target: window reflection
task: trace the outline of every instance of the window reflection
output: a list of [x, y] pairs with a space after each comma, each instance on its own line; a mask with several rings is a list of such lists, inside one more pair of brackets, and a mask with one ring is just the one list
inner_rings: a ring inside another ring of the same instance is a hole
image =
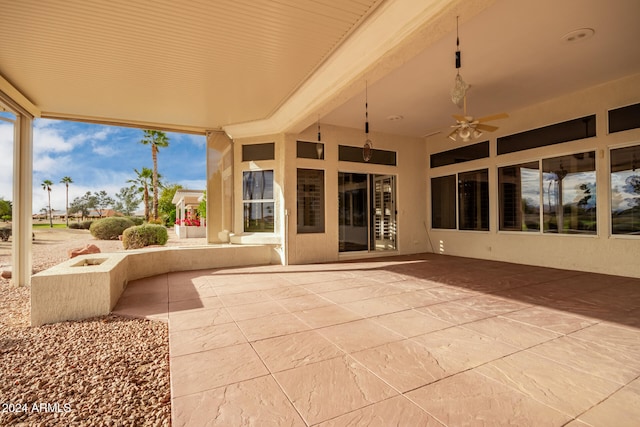
[[540, 177], [539, 162], [532, 162], [499, 168], [498, 172], [500, 207], [500, 230], [511, 231], [540, 231]]
[[273, 184], [273, 170], [264, 170], [262, 171], [251, 171], [243, 172], [243, 184], [244, 232], [274, 232], [274, 215]]
[[542, 160], [543, 178], [543, 195], [544, 233], [589, 234], [595, 234], [597, 230], [596, 217], [596, 188], [595, 151], [546, 159]]
[[465, 230], [485, 231], [489, 230], [489, 199], [488, 176], [488, 170], [484, 169], [476, 171], [461, 173], [458, 175], [459, 185], [459, 230]]
[[432, 228], [439, 229], [456, 229], [456, 175], [448, 175], [450, 176], [436, 177], [431, 179], [431, 195], [432, 217]]
[[629, 147], [611, 150], [611, 211], [612, 233], [617, 234], [640, 235], [640, 145]]

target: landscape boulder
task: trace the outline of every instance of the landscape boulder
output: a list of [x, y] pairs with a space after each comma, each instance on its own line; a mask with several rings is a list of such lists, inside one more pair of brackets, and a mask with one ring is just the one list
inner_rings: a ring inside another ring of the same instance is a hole
[[91, 244], [87, 244], [87, 245], [81, 248], [77, 248], [69, 250], [69, 257], [70, 259], [76, 257], [80, 255], [92, 254], [101, 252], [99, 248], [95, 245]]

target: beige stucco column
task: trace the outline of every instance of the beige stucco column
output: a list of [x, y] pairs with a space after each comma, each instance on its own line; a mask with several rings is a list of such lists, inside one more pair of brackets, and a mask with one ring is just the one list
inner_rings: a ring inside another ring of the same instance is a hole
[[13, 207], [12, 216], [13, 220], [12, 231], [12, 282], [20, 286], [30, 286], [32, 267], [32, 196], [33, 148], [32, 131], [33, 119], [18, 113], [15, 127], [13, 177]]
[[208, 243], [228, 243], [228, 233], [231, 229], [233, 202], [233, 159], [232, 140], [223, 132], [209, 132], [207, 136], [207, 211], [206, 218]]
[[40, 110], [27, 98], [7, 81], [4, 77], [0, 76], [0, 100], [16, 117], [14, 128], [12, 218], [12, 283], [22, 286], [30, 285], [32, 269], [32, 255], [31, 251], [32, 239], [32, 199], [33, 145], [33, 117], [40, 117]]

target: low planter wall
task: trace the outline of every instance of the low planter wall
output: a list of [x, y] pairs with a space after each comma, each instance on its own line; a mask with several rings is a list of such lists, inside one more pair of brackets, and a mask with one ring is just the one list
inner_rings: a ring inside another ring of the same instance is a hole
[[202, 238], [206, 237], [206, 227], [202, 226], [188, 226], [174, 225], [175, 232], [178, 238]]
[[270, 264], [274, 247], [267, 245], [218, 245], [214, 246], [197, 246], [181, 248], [154, 248], [112, 253], [101, 253], [76, 257], [32, 276], [31, 287], [31, 325], [36, 326], [69, 320], [77, 320], [109, 314], [117, 303], [128, 282], [142, 278], [171, 272], [217, 268]]

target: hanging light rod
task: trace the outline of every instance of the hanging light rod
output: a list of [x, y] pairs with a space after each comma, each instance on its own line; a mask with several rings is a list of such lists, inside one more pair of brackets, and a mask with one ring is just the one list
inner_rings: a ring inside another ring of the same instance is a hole
[[365, 79], [365, 134], [366, 140], [363, 147], [363, 160], [366, 162], [370, 161], [372, 155], [372, 151], [373, 147], [372, 142], [369, 138], [369, 133], [368, 110], [368, 83]]
[[461, 53], [459, 47], [460, 44], [459, 39], [459, 16], [456, 16], [456, 46], [455, 59], [456, 69], [460, 70], [461, 66]]
[[323, 159], [323, 153], [324, 145], [321, 139], [320, 121], [320, 117], [318, 114], [317, 127], [317, 131], [318, 129], [317, 136], [317, 141], [316, 146], [317, 158], [319, 159]]
[[460, 40], [459, 37], [459, 16], [456, 16], [456, 41], [455, 62], [455, 66], [457, 71], [454, 82], [454, 85], [450, 93], [452, 102], [460, 108], [464, 107], [462, 104], [466, 95], [466, 91], [469, 89], [469, 85], [463, 80], [460, 74], [461, 62]]

